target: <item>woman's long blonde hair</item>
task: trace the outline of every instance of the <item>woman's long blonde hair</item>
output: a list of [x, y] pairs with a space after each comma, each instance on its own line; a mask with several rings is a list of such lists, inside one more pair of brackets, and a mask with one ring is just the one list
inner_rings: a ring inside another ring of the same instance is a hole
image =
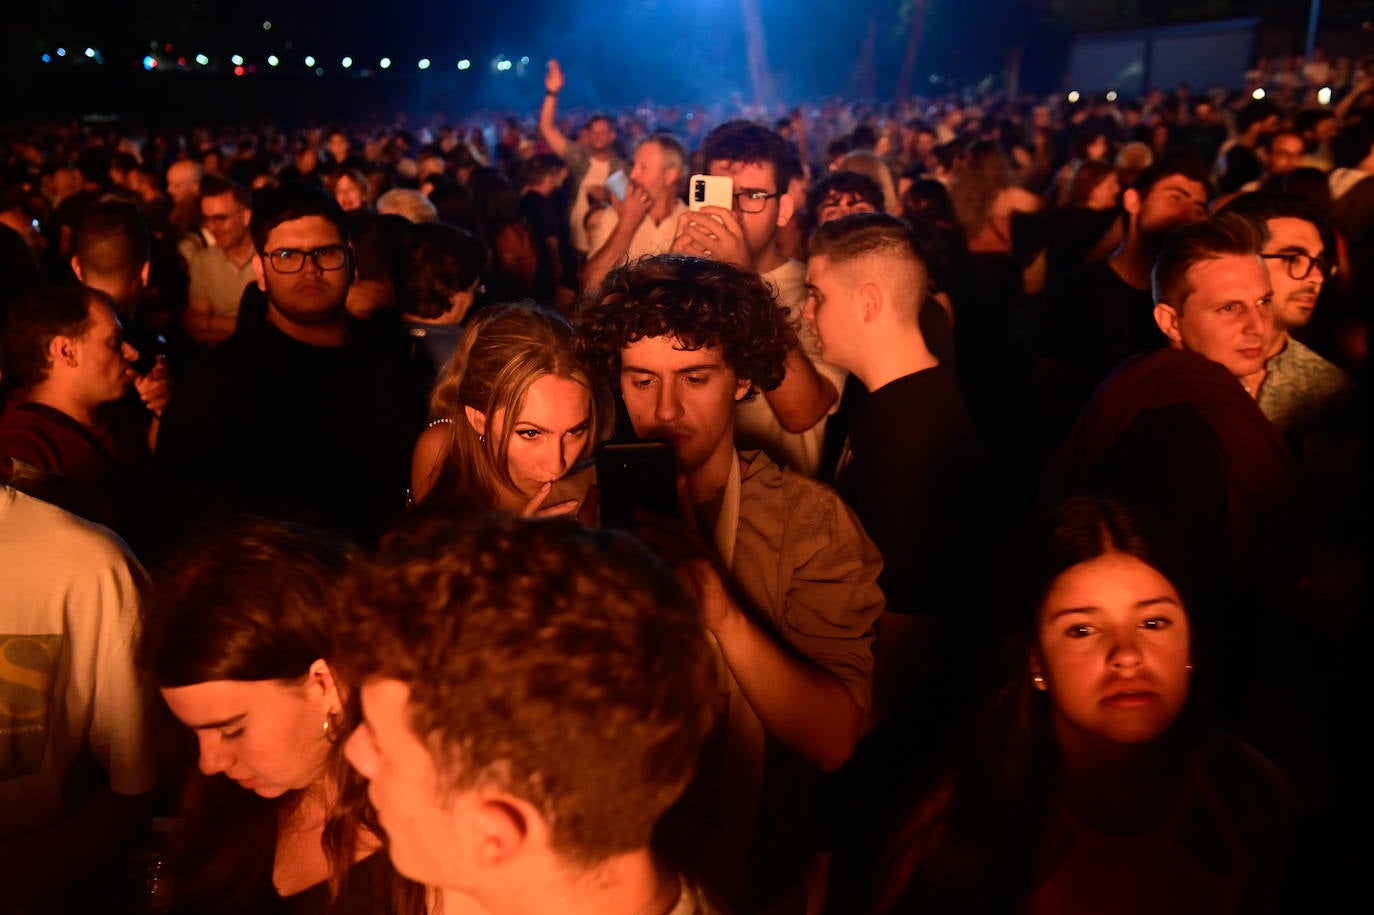
[[[527, 301], [486, 307], [473, 318], [454, 353], [437, 380], [430, 399], [431, 419], [449, 421], [450, 438], [441, 457], [436, 494], [476, 508], [492, 508], [499, 490], [516, 488], [508, 472], [507, 447], [530, 387], [543, 376], [570, 379], [588, 392], [592, 405], [587, 443], [578, 461], [585, 459], [610, 427], [609, 398], [596, 385], [576, 355], [576, 334], [570, 323], [559, 314], [536, 303]], [[506, 419], [501, 436], [479, 435], [466, 416], [468, 406], [488, 418], [488, 432], [497, 413], [504, 411]]]

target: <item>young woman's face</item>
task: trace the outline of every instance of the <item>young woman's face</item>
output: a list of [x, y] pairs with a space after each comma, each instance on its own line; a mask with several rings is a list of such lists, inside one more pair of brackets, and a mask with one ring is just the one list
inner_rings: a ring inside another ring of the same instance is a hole
[[1131, 555], [1110, 553], [1070, 568], [1055, 580], [1040, 610], [1038, 630], [1039, 657], [1033, 660], [1052, 701], [1055, 732], [1066, 753], [1098, 742], [1135, 743], [1158, 738], [1181, 713], [1188, 694], [1190, 626], [1177, 591], [1161, 573]]
[[341, 209], [348, 213], [359, 209], [364, 205], [365, 199], [363, 191], [350, 176], [341, 176], [335, 185], [334, 196]]
[[589, 391], [574, 380], [547, 374], [535, 381], [528, 389], [520, 414], [507, 434], [505, 426], [505, 411], [498, 411], [494, 434], [506, 438], [507, 470], [519, 494], [528, 499], [533, 497], [543, 485], [561, 479], [583, 455], [589, 443], [591, 418], [591, 399]]
[[1114, 173], [1110, 173], [1091, 190], [1086, 201], [1086, 208], [1093, 210], [1109, 210], [1117, 207], [1121, 189], [1118, 177]]
[[257, 681], [212, 681], [160, 690], [172, 713], [196, 734], [199, 745], [199, 768], [207, 775], [223, 774], [243, 787], [267, 798], [308, 787], [321, 777], [330, 747], [326, 722], [339, 705], [331, 680], [324, 684], [312, 674], [303, 684], [279, 680]]

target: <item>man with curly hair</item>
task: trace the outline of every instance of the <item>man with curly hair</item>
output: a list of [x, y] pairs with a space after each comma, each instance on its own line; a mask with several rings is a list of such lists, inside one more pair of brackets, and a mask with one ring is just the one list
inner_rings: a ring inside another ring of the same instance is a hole
[[701, 620], [717, 647], [723, 704], [717, 754], [707, 753], [698, 774], [700, 792], [688, 792], [699, 833], [686, 826], [676, 832], [710, 886], [738, 911], [757, 911], [798, 891], [798, 879], [816, 839], [809, 788], [815, 772], [834, 770], [848, 759], [861, 732], [871, 703], [873, 625], [885, 603], [876, 582], [882, 559], [853, 514], [829, 487], [776, 465], [762, 452], [737, 452], [734, 445], [735, 404], [779, 384], [792, 332], [761, 277], [723, 262], [669, 254], [612, 271], [584, 312], [579, 339], [587, 363], [621, 393], [636, 436], [667, 439], [674, 447], [683, 493], [685, 530], [665, 524], [648, 525], [642, 535], [671, 559], [700, 606]]
[[351, 617], [334, 662], [350, 683], [360, 685], [363, 720], [344, 746], [349, 762], [370, 781], [368, 792], [398, 872], [445, 892], [444, 912], [504, 915], [533, 912], [608, 915], [711, 915], [700, 890], [649, 848], [655, 823], [691, 779], [712, 715], [713, 663], [693, 605], [669, 570], [626, 534], [588, 530], [564, 519], [526, 520], [494, 515], [466, 526], [441, 518], [421, 519], [394, 532], [348, 574], [343, 599]]

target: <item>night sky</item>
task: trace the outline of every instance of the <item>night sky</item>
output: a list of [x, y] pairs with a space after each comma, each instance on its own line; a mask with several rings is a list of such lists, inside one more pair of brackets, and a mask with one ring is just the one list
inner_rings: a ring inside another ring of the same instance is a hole
[[[382, 85], [353, 86], [359, 107], [528, 109], [538, 99], [544, 60], [557, 55], [569, 76], [566, 105], [628, 105], [648, 98], [669, 103], [710, 103], [738, 95], [751, 98], [740, 0], [583, 0], [574, 4], [544, 0], [384, 3], [377, 0], [129, 0], [37, 0], [4, 4], [0, 42], [6, 76], [18, 75], [33, 91], [0, 98], [0, 104], [30, 114], [45, 108], [120, 108], [137, 104], [164, 115], [196, 95], [184, 87], [167, 88], [166, 78], [198, 79], [216, 103], [285, 117], [302, 103], [339, 105], [338, 85], [369, 78]], [[1055, 90], [1064, 67], [1074, 16], [1097, 27], [1237, 14], [1263, 16], [1262, 34], [1289, 43], [1305, 29], [1307, 0], [1159, 0], [1147, 4], [1130, 0], [929, 0], [914, 88], [929, 93], [999, 75], [1010, 48], [1023, 46], [1022, 85], [1037, 91]], [[819, 99], [830, 95], [892, 97], [910, 18], [911, 0], [759, 0], [772, 75], [783, 100]], [[1374, 0], [1324, 0], [1327, 18], [1374, 15]], [[235, 53], [245, 58], [244, 82], [257, 81], [254, 87], [210, 88], [210, 78], [231, 79]], [[144, 80], [140, 60], [149, 52], [159, 55], [161, 83]], [[854, 66], [872, 29], [872, 68], [866, 73]], [[104, 60], [100, 72], [74, 55], [95, 46]], [[37, 61], [60, 46], [75, 53], [44, 68]], [[512, 61], [511, 69], [499, 72], [492, 66], [502, 53]], [[302, 81], [328, 82], [334, 94], [317, 98], [322, 89]], [[282, 65], [271, 70], [264, 63], [269, 52], [279, 55]], [[166, 72], [185, 56], [190, 73]], [[324, 73], [319, 77], [303, 61], [308, 53]], [[383, 54], [394, 61], [386, 73], [376, 67]], [[460, 73], [455, 64], [466, 56], [473, 65]], [[433, 64], [423, 73], [415, 65], [424, 56]], [[349, 71], [340, 66], [344, 54], [354, 59]], [[198, 53], [208, 56], [205, 68], [194, 64]], [[175, 101], [155, 101], [171, 90]]]

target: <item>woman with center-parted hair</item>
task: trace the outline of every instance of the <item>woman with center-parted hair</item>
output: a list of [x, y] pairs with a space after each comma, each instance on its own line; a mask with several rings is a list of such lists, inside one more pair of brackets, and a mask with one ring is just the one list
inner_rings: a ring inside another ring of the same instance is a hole
[[348, 562], [344, 546], [319, 530], [276, 522], [243, 520], [202, 536], [162, 570], [152, 594], [142, 636], [141, 657], [172, 713], [196, 735], [198, 771], [190, 773], [183, 792], [183, 815], [171, 839], [167, 862], [171, 912], [385, 914], [408, 915], [426, 912], [426, 890], [398, 876], [389, 863], [364, 783], [343, 759], [343, 742], [360, 718], [356, 695], [334, 677], [328, 659], [339, 623], [334, 590]]
[[1018, 588], [1022, 596], [981, 704], [961, 742], [888, 831], [884, 848], [865, 863], [874, 867], [865, 880], [841, 861], [845, 884], [833, 884], [829, 911], [892, 913], [1206, 913], [1279, 911], [1290, 824], [1287, 786], [1267, 758], [1229, 735], [1208, 728], [1196, 694], [1208, 664], [1191, 625], [1185, 586], [1135, 515], [1118, 503], [1077, 496], [1050, 513], [1024, 545]]
[[[600, 391], [576, 354], [574, 329], [564, 317], [535, 303], [514, 303], [484, 308], [470, 323], [450, 361], [441, 372], [431, 397], [432, 421], [416, 442], [412, 463], [412, 502], [465, 517], [493, 509], [526, 514], [557, 514], [577, 512], [590, 479], [579, 475], [597, 442], [610, 430], [609, 397]], [[570, 479], [566, 492], [553, 496], [554, 485], [572, 474], [582, 483]]]

